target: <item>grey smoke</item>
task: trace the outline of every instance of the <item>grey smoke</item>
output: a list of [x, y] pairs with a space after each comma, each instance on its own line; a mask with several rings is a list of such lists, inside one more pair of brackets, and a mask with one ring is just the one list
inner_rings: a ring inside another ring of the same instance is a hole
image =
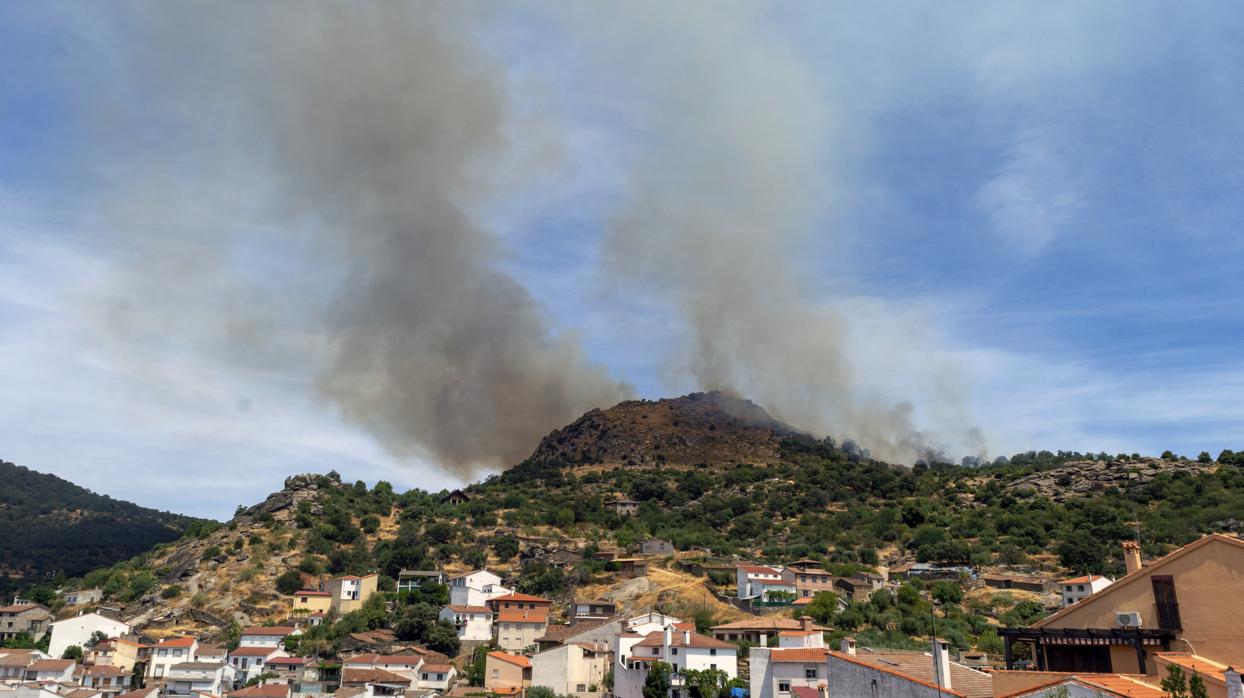
[[[644, 107], [636, 117], [647, 144], [634, 155], [627, 197], [613, 222], [606, 246], [606, 266], [619, 286], [634, 292], [656, 289], [674, 302], [689, 330], [679, 358], [701, 388], [727, 391], [749, 397], [796, 426], [815, 432], [855, 437], [880, 458], [909, 462], [939, 450], [931, 435], [915, 427], [911, 403], [890, 404], [870, 392], [852, 362], [847, 343], [850, 322], [832, 300], [815, 295], [798, 260], [815, 247], [816, 239], [836, 232], [817, 228], [820, 215], [837, 195], [823, 158], [836, 118], [808, 64], [785, 42], [760, 4], [741, 2], [648, 2], [636, 0], [591, 13], [576, 25], [613, 65], [611, 72], [627, 76]], [[956, 412], [957, 394], [950, 389], [943, 410]], [[890, 352], [905, 338], [877, 338]], [[956, 422], [951, 428], [964, 433], [969, 427]]]
[[[216, 323], [234, 358], [263, 346], [270, 352], [289, 351], [288, 362], [306, 361], [316, 391], [335, 406], [345, 420], [367, 430], [398, 456], [424, 456], [465, 476], [478, 467], [496, 468], [519, 462], [545, 433], [588, 410], [627, 398], [631, 391], [588, 360], [573, 337], [558, 334], [528, 292], [498, 267], [503, 253], [496, 236], [473, 217], [498, 185], [492, 173], [515, 137], [501, 68], [469, 41], [464, 6], [433, 3], [178, 3], [140, 6], [127, 71], [147, 92], [143, 108], [168, 121], [171, 134], [128, 163], [108, 204], [110, 224], [125, 232], [133, 253], [119, 275], [117, 293], [140, 299], [141, 314], [116, 320], [131, 337], [154, 322], [172, 329], [188, 316], [195, 325]], [[236, 267], [247, 249], [283, 250], [297, 261], [282, 279], [249, 278]], [[190, 179], [197, 185], [168, 192], [160, 182]], [[143, 114], [126, 111], [136, 127]], [[188, 288], [184, 297], [162, 293]]]
[[[506, 185], [497, 166], [529, 137], [511, 105], [506, 68], [484, 50], [479, 30], [491, 6], [467, 3], [289, 3], [138, 4], [121, 71], [142, 88], [121, 97], [97, 94], [102, 123], [168, 129], [115, 155], [108, 172], [116, 186], [104, 208], [127, 253], [112, 290], [137, 309], [108, 316], [126, 338], [174, 327], [195, 343], [263, 367], [304, 369], [316, 393], [395, 454], [424, 456], [462, 475], [516, 463], [549, 430], [630, 395], [631, 390], [588, 359], [573, 336], [559, 332], [526, 290], [500, 268], [505, 246], [479, 217], [482, 207]], [[593, 62], [636, 104], [632, 117], [645, 142], [628, 163], [628, 187], [604, 240], [604, 270], [620, 292], [654, 292], [672, 301], [688, 330], [688, 343], [670, 353], [702, 389], [721, 389], [751, 398], [800, 428], [852, 437], [880, 458], [911, 461], [932, 451], [931, 436], [913, 427], [913, 406], [880, 401], [859, 381], [845, 342], [852, 327], [838, 306], [812, 292], [796, 259], [810, 246], [820, 214], [834, 199], [822, 160], [833, 117], [809, 69], [749, 3], [625, 3], [564, 6], [544, 19], [578, 33]], [[290, 261], [275, 272], [238, 267], [254, 250], [284, 249]]]

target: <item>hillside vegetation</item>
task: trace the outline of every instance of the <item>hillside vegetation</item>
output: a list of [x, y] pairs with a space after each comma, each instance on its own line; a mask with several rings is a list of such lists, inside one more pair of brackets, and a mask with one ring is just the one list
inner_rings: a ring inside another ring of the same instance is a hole
[[[592, 413], [543, 440], [532, 459], [465, 489], [470, 501], [452, 505], [441, 493], [395, 492], [389, 484], [342, 483], [337, 474], [291, 477], [285, 489], [200, 537], [162, 545], [130, 561], [86, 574], [80, 585], [101, 586], [135, 612], [169, 630], [284, 620], [288, 608], [285, 594], [305, 582], [299, 575], [382, 573], [382, 588], [390, 589], [399, 570], [443, 568], [452, 573], [485, 566], [511, 576], [519, 590], [568, 602], [578, 593], [628, 599], [692, 617], [701, 625], [728, 617], [729, 607], [705, 598], [711, 579], [698, 586], [660, 560], [638, 581], [618, 574], [618, 564], [591, 558], [599, 550], [632, 551], [649, 536], [671, 540], [682, 556], [781, 563], [809, 557], [840, 575], [912, 561], [970, 564], [980, 569], [1056, 575], [1086, 572], [1121, 573], [1120, 542], [1141, 532], [1146, 554], [1155, 557], [1206, 532], [1239, 528], [1233, 514], [1244, 509], [1244, 471], [1232, 453], [1189, 461], [1168, 453], [1164, 458], [1067, 452], [1026, 453], [982, 467], [919, 463], [914, 469], [875, 461], [853, 445], [812, 438], [774, 421], [752, 404], [713, 394], [652, 402], [635, 401]], [[819, 620], [877, 643], [899, 645], [930, 633], [935, 601], [938, 630], [958, 645], [994, 648], [997, 624], [1024, 624], [1046, 612], [1038, 601], [1016, 593], [963, 592], [941, 583], [928, 588], [914, 583], [840, 609], [826, 601], [807, 609]], [[374, 608], [316, 633], [316, 651], [329, 652], [343, 633], [386, 626], [411, 639], [427, 641], [435, 599], [410, 600], [391, 615]], [[621, 495], [641, 502], [635, 517], [619, 516], [608, 503]]]
[[215, 524], [189, 517], [150, 509], [95, 493], [53, 475], [40, 473], [12, 463], [0, 461], [0, 594], [8, 594], [13, 588], [63, 577], [75, 577], [97, 568], [115, 563], [151, 549], [156, 544], [174, 540], [191, 530], [202, 530]]

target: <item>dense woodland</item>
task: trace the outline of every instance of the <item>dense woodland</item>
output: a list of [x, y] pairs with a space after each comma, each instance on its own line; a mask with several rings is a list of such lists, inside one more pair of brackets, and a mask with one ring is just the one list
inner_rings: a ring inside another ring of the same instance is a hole
[[60, 577], [75, 577], [97, 568], [113, 564], [148, 550], [157, 544], [177, 539], [192, 529], [200, 530], [213, 524], [189, 517], [149, 509], [93, 492], [50, 474], [44, 474], [7, 462], [0, 462], [0, 595], [7, 595], [15, 588]]

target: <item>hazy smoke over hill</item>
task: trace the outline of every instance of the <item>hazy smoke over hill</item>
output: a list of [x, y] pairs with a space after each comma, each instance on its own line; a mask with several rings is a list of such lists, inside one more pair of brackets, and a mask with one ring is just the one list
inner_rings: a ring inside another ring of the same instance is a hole
[[[511, 106], [506, 69], [482, 50], [476, 14], [486, 4], [219, 4], [195, 13], [184, 4], [147, 6], [124, 68], [141, 86], [134, 99], [154, 105], [151, 123], [170, 130], [114, 164], [118, 188], [107, 206], [111, 226], [124, 231], [130, 255], [116, 287], [132, 304], [112, 318], [126, 334], [161, 326], [220, 326], [231, 354], [288, 352], [313, 375], [315, 390], [396, 454], [426, 456], [461, 473], [518, 462], [546, 432], [590, 409], [626, 398], [630, 390], [587, 359], [574, 337], [558, 334], [527, 291], [499, 268], [504, 250], [479, 216], [500, 185], [495, 166], [525, 134]], [[925, 447], [905, 407], [891, 408], [860, 395], [845, 348], [846, 323], [832, 307], [811, 303], [790, 261], [807, 242], [825, 186], [818, 173], [826, 115], [807, 69], [740, 4], [580, 6], [566, 26], [597, 39], [601, 65], [623, 60], [644, 102], [638, 116], [646, 143], [630, 170], [629, 191], [610, 227], [603, 255], [610, 274], [626, 288], [650, 287], [674, 300], [693, 342], [679, 354], [703, 388], [730, 390], [750, 397], [800, 427], [854, 437], [881, 457], [912, 459]], [[276, 269], [256, 261], [276, 248], [293, 261]], [[101, 109], [137, 119], [133, 105]]]

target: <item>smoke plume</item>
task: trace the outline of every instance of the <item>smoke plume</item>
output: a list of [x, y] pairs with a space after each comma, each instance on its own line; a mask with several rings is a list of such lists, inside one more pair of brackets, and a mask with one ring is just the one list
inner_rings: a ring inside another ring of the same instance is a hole
[[[145, 6], [129, 70], [150, 90], [148, 106], [170, 122], [171, 138], [131, 162], [108, 205], [110, 222], [128, 234], [133, 255], [119, 278], [120, 292], [137, 304], [116, 321], [132, 334], [136, 325], [218, 322], [224, 327], [225, 350], [235, 355], [263, 346], [306, 359], [316, 391], [396, 454], [425, 456], [465, 476], [477, 467], [503, 467], [522, 460], [545, 433], [591, 408], [623, 400], [631, 391], [588, 360], [573, 337], [558, 335], [527, 291], [501, 270], [499, 240], [473, 217], [497, 185], [491, 174], [514, 138], [501, 69], [471, 44], [459, 7], [429, 3], [216, 3], [196, 9], [183, 3]], [[247, 250], [281, 251], [295, 260], [280, 278], [247, 278]], [[198, 184], [171, 192], [159, 182], [189, 178]], [[263, 194], [258, 205], [238, 188]]]
[[[632, 291], [656, 288], [676, 305], [688, 328], [689, 340], [679, 359], [702, 388], [728, 391], [751, 398], [790, 423], [816, 433], [854, 436], [880, 458], [909, 462], [935, 456], [931, 436], [913, 427], [911, 403], [888, 404], [871, 393], [850, 359], [847, 342], [849, 320], [829, 301], [815, 299], [796, 260], [815, 247], [813, 236], [835, 236], [835, 231], [815, 228], [835, 193], [824, 158], [828, 134], [836, 124], [809, 66], [794, 53], [754, 3], [682, 3], [630, 2], [612, 6], [610, 17], [582, 20], [578, 29], [609, 28], [591, 40], [598, 46], [613, 47], [603, 58], [633, 81], [645, 107], [640, 114], [646, 145], [632, 155], [628, 196], [614, 219], [606, 245], [607, 267], [619, 285]], [[895, 338], [877, 338], [889, 346]]]
[[[131, 45], [121, 67], [136, 87], [130, 95], [101, 96], [101, 129], [125, 119], [154, 133], [111, 158], [109, 176], [118, 184], [103, 207], [109, 228], [122, 231], [123, 264], [111, 294], [128, 300], [107, 317], [126, 337], [160, 328], [268, 369], [302, 370], [318, 395], [396, 454], [426, 457], [462, 475], [515, 463], [549, 430], [628, 396], [631, 390], [588, 359], [573, 336], [558, 332], [528, 292], [500, 267], [506, 250], [480, 212], [507, 185], [497, 166], [531, 138], [515, 115], [505, 68], [485, 50], [480, 28], [492, 6], [466, 3], [289, 3], [145, 4], [126, 38]], [[885, 403], [860, 384], [847, 349], [848, 321], [833, 303], [815, 299], [798, 260], [834, 192], [824, 175], [825, 131], [834, 124], [811, 72], [749, 3], [625, 3], [566, 6], [544, 19], [580, 37], [586, 63], [601, 66], [636, 107], [630, 115], [641, 144], [628, 154], [626, 193], [607, 226], [604, 269], [621, 292], [654, 292], [673, 303], [687, 328], [688, 343], [671, 354], [701, 388], [726, 390], [752, 398], [797, 427], [856, 438], [877, 457], [911, 461], [929, 451], [928, 436], [912, 427], [911, 405]]]

